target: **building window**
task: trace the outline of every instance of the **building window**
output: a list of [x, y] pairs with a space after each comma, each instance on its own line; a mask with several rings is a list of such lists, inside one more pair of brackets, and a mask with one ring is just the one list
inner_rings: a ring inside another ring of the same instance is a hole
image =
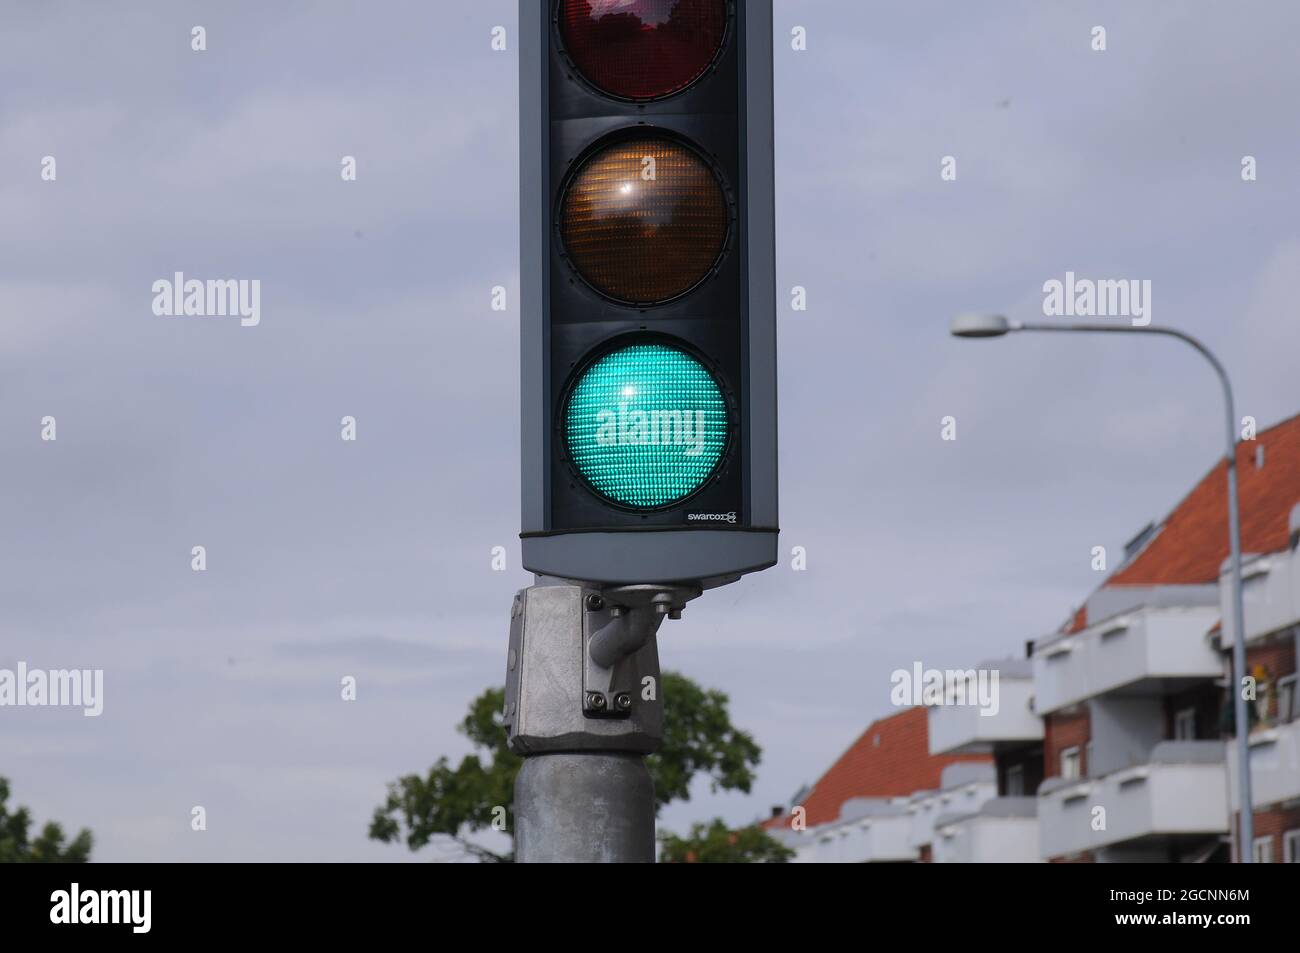
[[1269, 835], [1255, 838], [1254, 843], [1253, 857], [1255, 863], [1271, 863], [1273, 860], [1273, 837]]
[[1061, 750], [1060, 757], [1060, 776], [1066, 780], [1077, 780], [1081, 777], [1080, 748], [1075, 746]]
[[1300, 828], [1287, 831], [1284, 835], [1284, 862], [1289, 863], [1300, 863]]
[[1007, 768], [1006, 775], [1006, 796], [1011, 797], [1017, 797], [1024, 796], [1024, 770], [1023, 765], [1015, 765]]
[[1196, 729], [1196, 709], [1190, 707], [1178, 711], [1175, 715], [1174, 724], [1174, 740], [1185, 741], [1195, 740], [1197, 736]]
[[1288, 722], [1300, 717], [1300, 708], [1297, 704], [1297, 675], [1293, 674], [1279, 680], [1278, 686], [1277, 718], [1279, 722]]

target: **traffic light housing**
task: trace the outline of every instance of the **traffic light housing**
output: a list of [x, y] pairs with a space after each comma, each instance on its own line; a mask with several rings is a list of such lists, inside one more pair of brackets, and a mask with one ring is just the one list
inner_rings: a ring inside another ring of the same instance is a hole
[[692, 583], [714, 586], [775, 563], [777, 530], [772, 54], [772, 0], [520, 0], [522, 539], [524, 568], [542, 575], [606, 583]]

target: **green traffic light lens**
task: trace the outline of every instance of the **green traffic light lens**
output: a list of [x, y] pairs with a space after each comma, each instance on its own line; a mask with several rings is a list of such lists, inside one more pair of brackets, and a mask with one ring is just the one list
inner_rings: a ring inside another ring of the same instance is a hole
[[718, 464], [727, 443], [729, 424], [726, 402], [715, 379], [699, 360], [682, 350], [660, 343], [639, 343], [617, 349], [597, 359], [582, 372], [569, 394], [564, 416], [565, 437], [571, 461], [593, 490], [616, 503], [632, 507], [655, 509], [689, 497], [707, 481]]

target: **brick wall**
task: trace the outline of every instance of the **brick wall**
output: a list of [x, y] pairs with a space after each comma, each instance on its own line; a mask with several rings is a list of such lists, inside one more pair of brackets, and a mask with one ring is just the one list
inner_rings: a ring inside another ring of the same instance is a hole
[[[1256, 811], [1254, 815], [1254, 836], [1258, 838], [1271, 835], [1273, 837], [1271, 862], [1278, 863], [1284, 862], [1284, 834], [1288, 831], [1300, 829], [1300, 808], [1286, 810], [1278, 809], [1263, 811]], [[1234, 836], [1239, 830], [1239, 813], [1233, 812], [1233, 830]]]
[[1090, 720], [1087, 706], [1081, 706], [1070, 712], [1054, 713], [1046, 717], [1044, 728], [1044, 759], [1043, 772], [1045, 778], [1058, 777], [1060, 773], [1060, 754], [1064, 749], [1077, 746], [1080, 750], [1081, 774], [1085, 776], [1088, 771], [1086, 745], [1090, 737]]

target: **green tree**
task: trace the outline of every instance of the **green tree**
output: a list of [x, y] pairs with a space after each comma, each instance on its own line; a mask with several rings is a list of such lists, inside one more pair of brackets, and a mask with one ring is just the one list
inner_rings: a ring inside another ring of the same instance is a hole
[[65, 845], [63, 829], [56, 822], [47, 822], [35, 840], [30, 839], [31, 814], [26, 807], [18, 807], [10, 814], [6, 806], [10, 791], [8, 780], [0, 776], [0, 863], [83, 863], [88, 862], [94, 839], [88, 829], [82, 829], [73, 840]]
[[500, 855], [473, 842], [464, 835], [492, 828], [494, 806], [512, 808], [514, 779], [522, 760], [507, 748], [501, 714], [504, 704], [504, 689], [488, 689], [475, 699], [458, 729], [478, 748], [486, 751], [485, 759], [474, 753], [464, 757], [455, 768], [444, 755], [431, 767], [426, 777], [407, 775], [389, 784], [386, 802], [374, 812], [369, 833], [370, 838], [390, 843], [402, 838], [413, 852], [426, 846], [440, 835], [484, 862], [509, 862], [509, 855]]
[[[489, 689], [475, 699], [459, 728], [480, 751], [466, 756], [454, 767], [446, 757], [440, 758], [425, 776], [407, 775], [389, 784], [385, 803], [374, 811], [369, 832], [370, 838], [389, 843], [403, 840], [411, 851], [421, 850], [439, 837], [484, 862], [508, 862], [511, 858], [476, 844], [469, 835], [492, 828], [496, 806], [513, 813], [514, 780], [522, 760], [508, 749], [501, 714], [504, 703], [504, 689]], [[731, 725], [725, 693], [703, 689], [680, 673], [663, 672], [660, 685], [665, 707], [665, 737], [660, 751], [646, 760], [655, 785], [657, 808], [675, 800], [689, 800], [691, 780], [700, 775], [710, 778], [712, 790], [750, 791], [762, 751], [751, 736]]]
[[762, 828], [755, 826], [733, 831], [719, 818], [708, 824], [694, 824], [688, 836], [682, 838], [668, 832], [660, 837], [661, 844], [660, 861], [667, 863], [786, 863], [796, 853], [770, 836]]

